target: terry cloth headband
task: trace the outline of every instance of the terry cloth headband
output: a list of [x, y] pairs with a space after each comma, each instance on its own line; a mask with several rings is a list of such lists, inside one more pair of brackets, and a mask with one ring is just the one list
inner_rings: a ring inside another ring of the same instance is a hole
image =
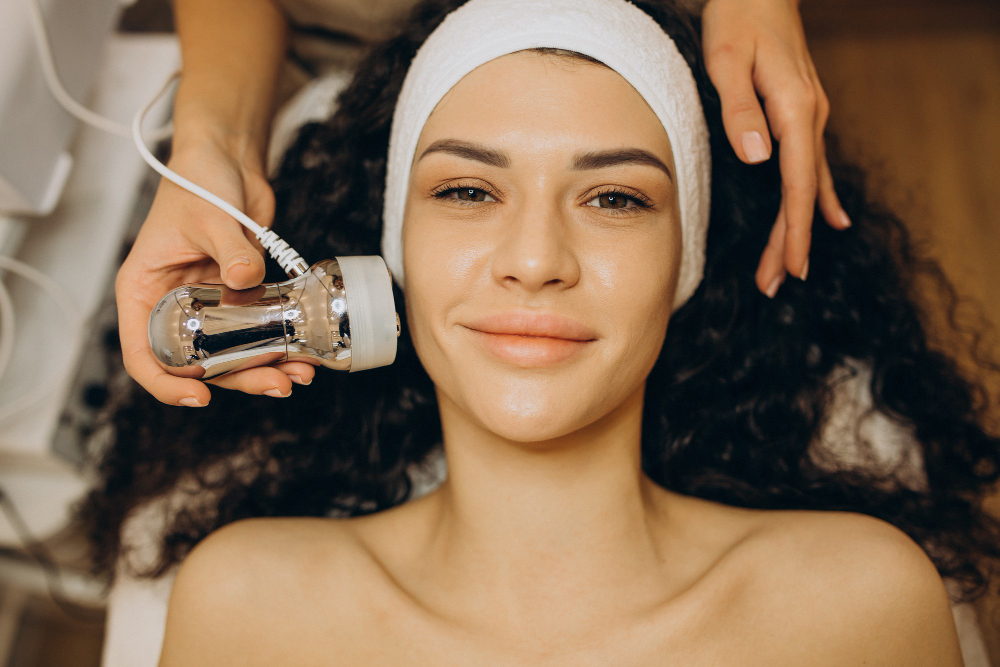
[[709, 217], [711, 161], [707, 127], [692, 71], [672, 40], [651, 17], [625, 0], [471, 0], [448, 15], [416, 53], [405, 78], [393, 115], [387, 163], [382, 254], [398, 285], [404, 288], [402, 234], [403, 217], [412, 163], [423, 126], [442, 97], [470, 71], [498, 57], [526, 49], [545, 47], [574, 51], [599, 60], [627, 80], [652, 108], [668, 134], [675, 162], [682, 235], [681, 264], [674, 311], [686, 302], [700, 283], [705, 261], [705, 241]]

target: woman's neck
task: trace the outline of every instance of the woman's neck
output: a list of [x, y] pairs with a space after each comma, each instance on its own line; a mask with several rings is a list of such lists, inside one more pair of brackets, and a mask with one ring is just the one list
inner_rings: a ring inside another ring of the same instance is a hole
[[434, 527], [429, 556], [438, 571], [448, 572], [449, 589], [469, 591], [469, 598], [504, 606], [510, 614], [529, 625], [536, 615], [545, 619], [546, 599], [564, 615], [567, 597], [579, 602], [581, 614], [599, 616], [624, 599], [640, 606], [648, 599], [650, 606], [664, 594], [662, 539], [665, 494], [642, 474], [640, 445], [643, 397], [641, 389], [618, 409], [586, 428], [555, 440], [531, 443], [511, 442], [479, 426], [445, 397], [439, 395], [449, 478], [433, 496]]

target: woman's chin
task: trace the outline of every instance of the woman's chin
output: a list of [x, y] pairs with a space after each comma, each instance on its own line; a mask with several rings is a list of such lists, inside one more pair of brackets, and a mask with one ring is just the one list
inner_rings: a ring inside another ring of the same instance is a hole
[[[476, 419], [488, 430], [507, 440], [523, 443], [540, 443], [553, 440], [572, 433], [593, 421], [593, 417], [588, 419], [589, 410], [578, 401], [566, 401], [567, 396], [549, 396], [536, 392], [509, 392], [485, 399], [481, 398], [474, 403], [477, 407], [474, 411]], [[570, 391], [569, 396], [575, 399], [582, 398]]]
[[541, 450], [546, 448], [547, 443], [552, 444], [560, 438], [568, 435], [579, 429], [575, 425], [553, 424], [551, 420], [545, 423], [537, 422], [532, 420], [512, 419], [501, 422], [486, 425], [487, 429], [504, 440], [524, 445], [528, 448]]

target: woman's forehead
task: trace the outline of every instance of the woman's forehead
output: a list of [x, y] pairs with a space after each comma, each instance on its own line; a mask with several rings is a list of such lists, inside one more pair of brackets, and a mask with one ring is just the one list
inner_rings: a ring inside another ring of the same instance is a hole
[[619, 74], [606, 66], [560, 55], [521, 51], [490, 60], [463, 77], [438, 103], [421, 132], [415, 158], [435, 142], [444, 139], [457, 139], [485, 144], [514, 153], [559, 151], [574, 152], [596, 148], [641, 147], [653, 153], [672, 168], [673, 160], [669, 139], [660, 121], [642, 96]]

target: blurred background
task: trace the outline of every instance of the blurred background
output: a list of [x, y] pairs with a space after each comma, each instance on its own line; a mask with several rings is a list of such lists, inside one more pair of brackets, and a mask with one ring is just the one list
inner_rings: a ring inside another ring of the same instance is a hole
[[[13, 317], [0, 315], [0, 330], [14, 333], [0, 387], [0, 667], [100, 666], [104, 629], [105, 586], [87, 575], [83, 537], [67, 520], [71, 506], [88, 487], [82, 464], [94, 414], [108, 398], [108, 379], [119, 364], [112, 287], [114, 275], [148, 209], [157, 181], [127, 140], [82, 127], [50, 102], [27, 23], [4, 18], [22, 0], [4, 0], [0, 17], [0, 258], [14, 257], [55, 280], [69, 303], [54, 302], [40, 287], [0, 268]], [[956, 314], [962, 322], [985, 318], [1000, 330], [1000, 2], [990, 0], [803, 0], [801, 9], [812, 56], [831, 104], [830, 128], [841, 137], [843, 152], [868, 170], [871, 188], [907, 223], [925, 252], [938, 260], [965, 298]], [[57, 67], [71, 95], [102, 114], [127, 122], [180, 63], [168, 0], [139, 0], [133, 4], [109, 0], [43, 1]], [[1000, 600], [989, 596], [977, 603], [978, 618], [994, 665], [1000, 665]], [[149, 125], [162, 123], [168, 111], [158, 106]], [[932, 312], [944, 322], [942, 304], [929, 301]], [[77, 336], [70, 325], [74, 321], [88, 322]], [[997, 336], [982, 343], [998, 350]], [[942, 333], [938, 345], [954, 344]], [[1000, 496], [991, 505], [1000, 514]]]

